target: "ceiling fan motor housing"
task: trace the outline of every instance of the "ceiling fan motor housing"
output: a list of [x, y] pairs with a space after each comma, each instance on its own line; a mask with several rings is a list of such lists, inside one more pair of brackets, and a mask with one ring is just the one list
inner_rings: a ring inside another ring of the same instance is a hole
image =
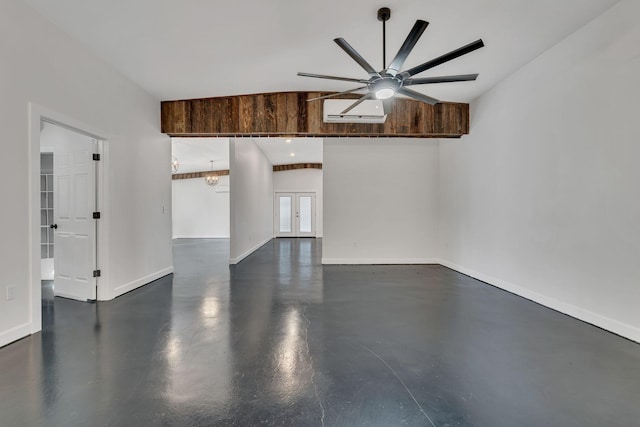
[[392, 97], [402, 86], [402, 81], [400, 78], [383, 75], [382, 77], [371, 81], [368, 88], [371, 93], [375, 94], [376, 98], [381, 99], [386, 99]]

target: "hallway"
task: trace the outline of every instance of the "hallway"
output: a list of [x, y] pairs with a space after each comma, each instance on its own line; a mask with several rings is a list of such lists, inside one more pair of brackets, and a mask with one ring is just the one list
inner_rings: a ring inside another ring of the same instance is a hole
[[208, 426], [212, 425], [377, 426], [417, 425], [436, 426], [635, 426], [640, 418], [637, 398], [640, 394], [640, 345], [634, 343], [440, 266], [320, 266], [321, 239], [274, 239], [237, 266], [228, 267], [228, 240], [175, 240], [174, 245], [175, 273], [112, 301], [89, 304], [58, 298], [43, 305], [44, 331], [0, 349], [0, 424], [8, 426]]

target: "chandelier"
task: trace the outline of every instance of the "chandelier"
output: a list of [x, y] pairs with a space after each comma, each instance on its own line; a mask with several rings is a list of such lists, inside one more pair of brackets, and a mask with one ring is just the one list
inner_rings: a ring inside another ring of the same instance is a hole
[[219, 179], [217, 175], [213, 170], [213, 160], [211, 160], [211, 173], [205, 176], [205, 183], [210, 186], [216, 186], [218, 183]]
[[172, 174], [178, 173], [177, 172], [179, 168], [179, 164], [178, 159], [174, 156], [172, 156], [171, 165]]

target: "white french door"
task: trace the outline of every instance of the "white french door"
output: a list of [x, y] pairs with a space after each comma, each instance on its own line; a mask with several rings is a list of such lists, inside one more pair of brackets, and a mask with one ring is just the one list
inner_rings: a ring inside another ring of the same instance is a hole
[[275, 225], [276, 237], [316, 237], [316, 193], [276, 193], [275, 204], [276, 215], [275, 216]]
[[93, 273], [96, 266], [96, 222], [92, 215], [96, 208], [95, 163], [93, 156], [97, 147], [97, 141], [69, 140], [55, 153], [54, 179], [55, 215], [54, 224], [50, 227], [54, 228], [55, 247], [54, 266], [54, 295], [84, 301], [96, 299], [96, 279]]

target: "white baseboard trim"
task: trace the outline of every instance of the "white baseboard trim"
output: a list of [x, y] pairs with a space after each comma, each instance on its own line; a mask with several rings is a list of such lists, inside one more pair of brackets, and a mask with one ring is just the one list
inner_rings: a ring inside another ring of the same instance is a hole
[[596, 326], [636, 342], [640, 343], [640, 329], [633, 326], [581, 308], [565, 302], [554, 299], [514, 284], [479, 272], [467, 268], [445, 260], [440, 260], [440, 264], [446, 267], [494, 286], [562, 313]]
[[229, 264], [237, 264], [243, 260], [254, 252], [261, 247], [273, 239], [273, 237], [270, 237], [257, 244], [250, 249], [239, 256], [238, 257], [230, 258], [229, 260]]
[[20, 339], [25, 337], [31, 335], [31, 323], [26, 323], [10, 329], [4, 332], [0, 333], [0, 348]]
[[55, 293], [54, 291], [54, 296], [57, 297], [65, 298], [66, 299], [84, 302], [88, 301], [85, 299], [83, 300], [69, 294], [64, 293], [60, 293], [56, 291]]
[[433, 264], [439, 264], [439, 260], [432, 258], [417, 258], [397, 259], [375, 258], [327, 258], [323, 257], [320, 262], [324, 265], [410, 265]]
[[173, 236], [172, 239], [223, 239], [230, 239], [230, 237], [228, 236], [200, 236], [202, 235], [194, 236], [181, 235], [179, 236]]
[[113, 299], [119, 296], [138, 288], [151, 282], [174, 272], [174, 268], [175, 267], [171, 266], [133, 281], [115, 288], [112, 295], [110, 299]]

